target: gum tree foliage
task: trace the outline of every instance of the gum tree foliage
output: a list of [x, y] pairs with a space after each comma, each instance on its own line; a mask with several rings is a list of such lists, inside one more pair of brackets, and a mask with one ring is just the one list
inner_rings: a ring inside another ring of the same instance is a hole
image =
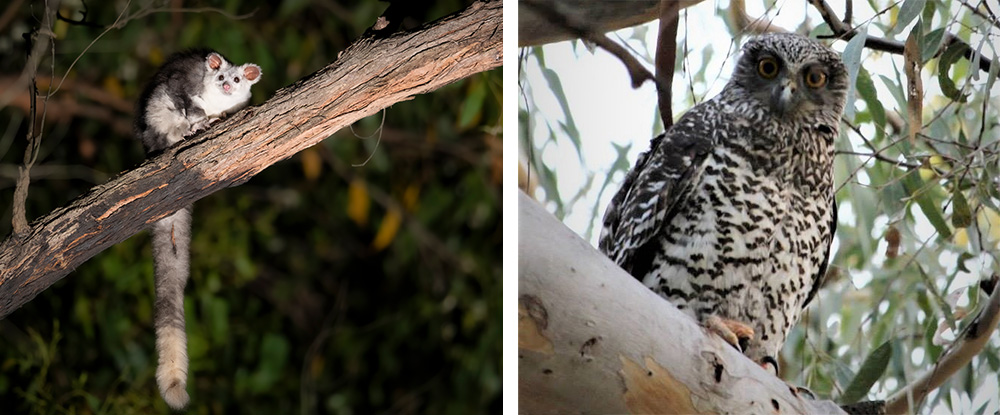
[[[995, 46], [1000, 38], [1000, 7], [991, 2], [875, 1], [854, 3], [855, 17], [850, 26], [860, 33], [851, 41], [825, 41], [843, 54], [846, 65], [857, 74], [852, 83], [853, 95], [842, 123], [835, 166], [839, 220], [831, 267], [823, 290], [790, 336], [781, 357], [784, 377], [791, 383], [807, 386], [820, 396], [844, 403], [885, 398], [930, 369], [986, 298], [978, 282], [1000, 271], [1000, 105]], [[572, 109], [584, 107], [567, 99], [564, 75], [553, 69], [551, 48], [531, 47], [520, 50], [519, 140], [521, 163], [536, 188], [533, 195], [558, 217], [583, 216], [575, 230], [596, 244], [604, 209], [639, 152], [648, 149], [648, 139], [663, 131], [653, 97], [648, 107], [622, 102], [589, 104], [601, 106], [631, 105], [648, 118], [649, 136], [637, 137], [609, 136], [594, 146], [611, 157], [586, 154], [584, 139]], [[749, 35], [730, 20], [727, 1], [710, 1], [681, 11], [674, 88], [674, 119], [696, 103], [713, 96], [728, 79], [737, 51]], [[997, 372], [1000, 367], [1000, 335], [994, 332], [984, 351], [918, 407], [918, 412], [993, 413], [998, 409]], [[864, 35], [905, 42], [912, 37], [917, 47], [911, 55], [921, 68], [922, 100], [909, 94], [904, 56], [864, 48]], [[626, 45], [651, 69], [656, 22], [610, 34], [611, 38]], [[809, 6], [809, 19], [783, 17], [784, 28], [815, 37], [832, 33], [813, 7]], [[995, 63], [990, 71], [979, 70], [979, 59], [969, 62], [960, 46], [942, 47], [949, 32]], [[789, 2], [769, 1], [759, 3], [761, 21], [773, 21]], [[582, 60], [606, 53], [575, 40], [571, 45], [573, 54]], [[595, 70], [584, 76], [629, 89], [628, 76], [609, 77]], [[707, 19], [728, 30], [727, 35], [705, 36], [702, 25]], [[559, 182], [572, 179], [583, 184], [570, 190]], [[605, 160], [604, 164], [588, 163], [588, 158]], [[606, 119], [614, 127], [620, 120]]]
[[[191, 365], [189, 413], [320, 413], [343, 414], [394, 413], [498, 413], [500, 408], [500, 103], [500, 70], [493, 70], [395, 105], [380, 115], [372, 116], [252, 178], [242, 186], [218, 192], [195, 203], [191, 272], [185, 304]], [[28, 220], [47, 213], [145, 159], [140, 142], [131, 138], [132, 106], [143, 85], [167, 54], [187, 47], [214, 47], [233, 61], [259, 63], [265, 76], [254, 88], [253, 105], [261, 103], [275, 91], [324, 66], [375, 22], [388, 4], [364, 0], [344, 2], [234, 2], [181, 10], [178, 2], [64, 2], [60, 15], [87, 24], [55, 23], [55, 56], [46, 56], [39, 67], [38, 89], [48, 91], [49, 79], [66, 77], [59, 92], [48, 102], [42, 142], [27, 201]], [[155, 385], [152, 263], [148, 233], [141, 233], [101, 253], [0, 322], [0, 413], [166, 413]], [[10, 234], [12, 189], [24, 152], [27, 123], [27, 89], [0, 111], [0, 234]], [[0, 21], [0, 84], [7, 85], [24, 67], [23, 33], [38, 25], [41, 2], [14, 2], [2, 6], [13, 18]], [[404, 25], [411, 27], [459, 11], [472, 2], [443, 0], [425, 3]], [[126, 6], [123, 24], [102, 35]]]

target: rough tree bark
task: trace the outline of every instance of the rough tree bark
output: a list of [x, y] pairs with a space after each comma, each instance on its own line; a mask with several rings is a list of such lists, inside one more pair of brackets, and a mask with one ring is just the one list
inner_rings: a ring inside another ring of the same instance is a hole
[[201, 135], [181, 142], [136, 168], [92, 189], [69, 204], [33, 222], [29, 230], [19, 236], [11, 235], [0, 244], [0, 320], [96, 254], [142, 230], [148, 225], [186, 205], [222, 189], [242, 184], [267, 167], [315, 144], [355, 121], [415, 95], [429, 92], [470, 75], [502, 65], [502, 2], [476, 2], [463, 11], [415, 30], [382, 38], [364, 37], [343, 51], [339, 59], [315, 73], [279, 91], [263, 105], [246, 109]]
[[705, 413], [834, 414], [843, 413], [834, 402], [809, 399], [799, 395], [786, 384], [745, 357], [720, 338], [707, 332], [692, 319], [643, 286], [553, 217], [534, 201], [519, 191], [518, 311], [519, 407], [520, 413]]

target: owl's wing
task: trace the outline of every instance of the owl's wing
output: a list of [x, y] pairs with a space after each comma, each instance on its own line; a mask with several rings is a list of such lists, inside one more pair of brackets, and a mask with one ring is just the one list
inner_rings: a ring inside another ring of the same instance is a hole
[[715, 118], [717, 114], [709, 101], [692, 109], [665, 133], [651, 140], [650, 150], [640, 155], [635, 165], [627, 174], [620, 190], [616, 193], [607, 209], [599, 242], [599, 249], [620, 266], [638, 279], [642, 279], [649, 269], [659, 246], [657, 235], [662, 228], [676, 213], [678, 206], [685, 202], [706, 157], [714, 145], [712, 126], [702, 121]]
[[802, 310], [805, 310], [824, 283], [824, 281], [827, 271], [832, 249], [832, 242], [836, 232], [837, 222], [837, 205], [835, 200], [832, 207], [832, 216], [830, 225], [829, 238], [826, 245], [826, 253], [816, 275], [813, 278], [813, 285], [802, 304]]

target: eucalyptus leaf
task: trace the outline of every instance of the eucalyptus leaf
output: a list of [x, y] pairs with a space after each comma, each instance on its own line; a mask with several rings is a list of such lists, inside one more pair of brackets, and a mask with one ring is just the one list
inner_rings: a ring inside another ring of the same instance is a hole
[[954, 101], [963, 103], [967, 101], [968, 94], [963, 94], [957, 89], [953, 80], [949, 77], [948, 72], [952, 65], [964, 55], [969, 49], [967, 45], [960, 43], [955, 43], [948, 47], [939, 59], [938, 70], [938, 81], [943, 94]]
[[941, 210], [932, 198], [931, 192], [924, 188], [924, 183], [918, 174], [914, 171], [906, 175], [903, 181], [905, 187], [911, 198], [916, 201], [921, 210], [938, 233], [940, 237], [946, 239], [951, 236], [951, 230], [944, 218]]
[[562, 111], [565, 121], [558, 122], [559, 124], [575, 147], [578, 159], [583, 162], [582, 145], [580, 138], [580, 134], [577, 128], [560, 80], [558, 74], [550, 68], [542, 68], [542, 72], [548, 86], [552, 93], [555, 97]]
[[945, 30], [944, 28], [939, 28], [925, 34], [920, 45], [922, 62], [926, 62], [933, 58], [937, 53], [941, 46]]
[[892, 31], [890, 33], [892, 34], [901, 33], [904, 28], [915, 18], [920, 15], [924, 8], [926, 0], [906, 0], [902, 5], [898, 14], [896, 24]]
[[842, 59], [848, 72], [848, 77], [849, 85], [847, 95], [847, 104], [845, 110], [845, 117], [853, 120], [855, 108], [854, 110], [855, 85], [861, 64], [861, 56], [867, 36], [867, 26], [858, 29], [856, 34], [847, 44], [842, 55]]
[[972, 224], [972, 214], [968, 203], [961, 190], [956, 189], [954, 193], [952, 205], [952, 226], [957, 229], [967, 227]]
[[885, 110], [878, 98], [877, 91], [871, 78], [867, 71], [862, 68], [859, 71], [856, 82], [857, 90], [868, 107], [872, 119], [878, 127], [875, 132], [881, 136], [885, 128], [886, 120]]
[[840, 404], [849, 404], [854, 403], [865, 397], [875, 382], [879, 380], [885, 371], [892, 356], [892, 344], [888, 341], [881, 345], [869, 354], [854, 378], [839, 399]]

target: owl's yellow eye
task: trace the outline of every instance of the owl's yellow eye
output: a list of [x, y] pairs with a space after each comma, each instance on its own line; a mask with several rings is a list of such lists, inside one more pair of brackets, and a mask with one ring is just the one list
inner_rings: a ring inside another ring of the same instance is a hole
[[813, 68], [808, 71], [805, 75], [805, 81], [808, 86], [815, 89], [823, 87], [827, 81], [827, 75], [821, 69], [817, 68]]
[[769, 57], [763, 57], [758, 63], [758, 71], [759, 75], [766, 79], [771, 79], [775, 78], [778, 74], [779, 70], [779, 65], [777, 61], [773, 58]]

